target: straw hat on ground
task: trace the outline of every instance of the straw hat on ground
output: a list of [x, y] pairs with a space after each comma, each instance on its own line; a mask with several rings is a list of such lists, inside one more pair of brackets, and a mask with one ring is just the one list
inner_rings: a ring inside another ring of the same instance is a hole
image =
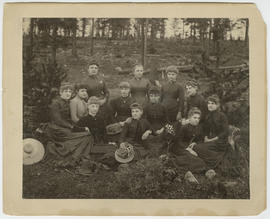
[[44, 155], [45, 151], [43, 146], [42, 143], [35, 139], [31, 138], [28, 138], [23, 140], [23, 164], [26, 165], [30, 165], [38, 162], [41, 161]]

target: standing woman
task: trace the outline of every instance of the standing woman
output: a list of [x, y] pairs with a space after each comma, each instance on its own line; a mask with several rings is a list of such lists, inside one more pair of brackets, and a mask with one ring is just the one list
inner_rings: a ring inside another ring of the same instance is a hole
[[198, 155], [201, 158], [205, 161], [209, 168], [213, 168], [217, 167], [219, 163], [223, 160], [224, 156], [229, 148], [228, 139], [229, 129], [228, 124], [228, 120], [225, 114], [220, 111], [220, 101], [218, 95], [213, 95], [209, 97], [208, 96], [208, 100], [207, 104], [208, 108], [208, 113], [203, 124], [204, 136], [204, 143], [200, 144], [194, 146], [193, 149]]
[[182, 86], [177, 82], [177, 76], [179, 72], [176, 66], [168, 66], [166, 70], [167, 76], [167, 80], [162, 86], [162, 103], [165, 107], [167, 111], [168, 119], [171, 123], [181, 119], [183, 115], [184, 111], [184, 90]]
[[143, 106], [146, 104], [147, 100], [147, 96], [148, 90], [150, 86], [150, 81], [147, 79], [143, 77], [144, 69], [142, 65], [140, 64], [136, 64], [133, 69], [133, 73], [134, 77], [130, 80], [131, 91], [131, 95], [135, 100], [135, 101]]
[[53, 154], [56, 154], [63, 158], [65, 165], [69, 165], [73, 166], [75, 165], [84, 158], [89, 159], [90, 148], [92, 144], [93, 140], [87, 128], [83, 127], [77, 127], [71, 119], [70, 110], [70, 100], [72, 93], [73, 88], [71, 84], [67, 83], [63, 83], [60, 87], [60, 95], [53, 99], [51, 105], [49, 106], [50, 112], [51, 121], [48, 126], [48, 134], [51, 143], [49, 149]]
[[102, 105], [108, 101], [109, 97], [109, 91], [103, 78], [98, 74], [99, 68], [99, 66], [97, 62], [93, 61], [91, 61], [88, 66], [88, 77], [84, 83], [88, 86], [87, 91], [89, 98], [92, 96], [95, 96], [99, 98], [101, 102], [101, 106]]

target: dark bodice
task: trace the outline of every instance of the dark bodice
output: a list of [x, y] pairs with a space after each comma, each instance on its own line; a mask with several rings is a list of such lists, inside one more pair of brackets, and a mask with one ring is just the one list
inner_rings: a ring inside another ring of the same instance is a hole
[[140, 118], [142, 119], [138, 120], [132, 119], [131, 123], [126, 123], [123, 128], [120, 138], [120, 142], [124, 142], [127, 141], [131, 143], [141, 143], [142, 141], [141, 136], [142, 138], [142, 136], [146, 130], [151, 130], [151, 127], [149, 123], [146, 119]]
[[166, 108], [160, 103], [153, 104], [148, 102], [144, 109], [144, 117], [148, 120], [152, 127], [154, 131], [155, 131], [163, 127], [168, 121], [167, 117]]
[[146, 97], [150, 84], [150, 81], [147, 79], [143, 78], [139, 79], [134, 78], [132, 79], [131, 79], [129, 83], [130, 83], [131, 89], [131, 96], [136, 99], [136, 101], [141, 103], [143, 101], [147, 98]]
[[131, 112], [130, 105], [135, 102], [135, 99], [131, 97], [123, 98], [124, 97], [119, 97], [117, 98], [112, 100], [110, 103], [112, 110], [113, 115], [117, 120], [118, 121], [123, 121], [127, 119], [129, 117], [131, 117]]
[[93, 96], [102, 97], [100, 96], [105, 97], [103, 96], [107, 97], [109, 96], [109, 92], [106, 85], [105, 81], [99, 76], [88, 76], [85, 81], [84, 83], [88, 86], [87, 91], [89, 97]]
[[168, 110], [179, 109], [179, 111], [183, 113], [184, 107], [184, 90], [182, 86], [176, 82], [170, 82], [166, 81], [162, 86], [162, 103], [166, 108]]
[[219, 140], [217, 141], [227, 142], [228, 134], [228, 120], [225, 114], [219, 111], [220, 110], [215, 110], [217, 111], [209, 112], [208, 115], [207, 115], [203, 124], [204, 134], [206, 136], [208, 136], [208, 138], [212, 138], [218, 136]]

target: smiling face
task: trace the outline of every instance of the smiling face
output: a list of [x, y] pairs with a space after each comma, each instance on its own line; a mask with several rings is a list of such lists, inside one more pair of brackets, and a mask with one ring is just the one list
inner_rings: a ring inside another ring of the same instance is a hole
[[99, 109], [99, 104], [92, 104], [94, 103], [88, 105], [88, 111], [90, 115], [95, 116], [97, 113]]
[[139, 79], [142, 78], [144, 70], [143, 67], [144, 66], [139, 65], [135, 66], [134, 71], [134, 73], [133, 71], [135, 78]]
[[195, 113], [189, 117], [189, 123], [193, 126], [197, 126], [199, 124], [200, 118], [200, 114], [199, 113]]
[[124, 97], [128, 97], [130, 93], [130, 88], [125, 87], [121, 87], [120, 90], [121, 96]]
[[160, 99], [160, 95], [158, 94], [153, 94], [155, 93], [151, 94], [153, 93], [149, 94], [149, 99], [150, 103], [158, 103]]
[[81, 88], [83, 89], [79, 89], [77, 92], [77, 96], [82, 99], [87, 99], [88, 97], [87, 89], [85, 88]]
[[197, 93], [197, 89], [199, 88], [190, 85], [186, 85], [186, 90], [187, 96], [193, 96]]
[[167, 75], [169, 81], [175, 82], [177, 78], [177, 74], [174, 72], [168, 72]]
[[208, 105], [208, 110], [211, 112], [217, 110], [219, 108], [219, 104], [216, 104], [216, 103], [212, 101], [208, 101], [207, 107]]
[[99, 67], [97, 65], [93, 64], [91, 65], [89, 65], [88, 70], [88, 72], [89, 76], [96, 75], [98, 72]]
[[131, 109], [132, 118], [137, 120], [140, 119], [143, 113], [143, 111], [138, 108], [135, 108]]
[[70, 99], [72, 94], [72, 90], [68, 88], [69, 89], [65, 89], [61, 91], [60, 92], [60, 97], [65, 100], [69, 100]]

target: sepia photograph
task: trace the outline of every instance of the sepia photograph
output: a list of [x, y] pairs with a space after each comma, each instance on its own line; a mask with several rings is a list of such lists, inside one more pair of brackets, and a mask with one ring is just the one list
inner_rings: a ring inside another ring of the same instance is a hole
[[231, 18], [188, 18], [174, 17], [150, 18], [62, 17], [56, 18], [24, 17], [22, 21], [23, 64], [23, 187], [22, 198], [27, 199], [250, 199], [249, 136], [249, 19], [245, 17]]
[[47, 216], [51, 215], [76, 216], [140, 216], [231, 216], [258, 215], [266, 209], [266, 135], [267, 110], [266, 67], [266, 26], [260, 11], [255, 4], [205, 3], [8, 3], [4, 5], [3, 30], [3, 212], [8, 215]]

